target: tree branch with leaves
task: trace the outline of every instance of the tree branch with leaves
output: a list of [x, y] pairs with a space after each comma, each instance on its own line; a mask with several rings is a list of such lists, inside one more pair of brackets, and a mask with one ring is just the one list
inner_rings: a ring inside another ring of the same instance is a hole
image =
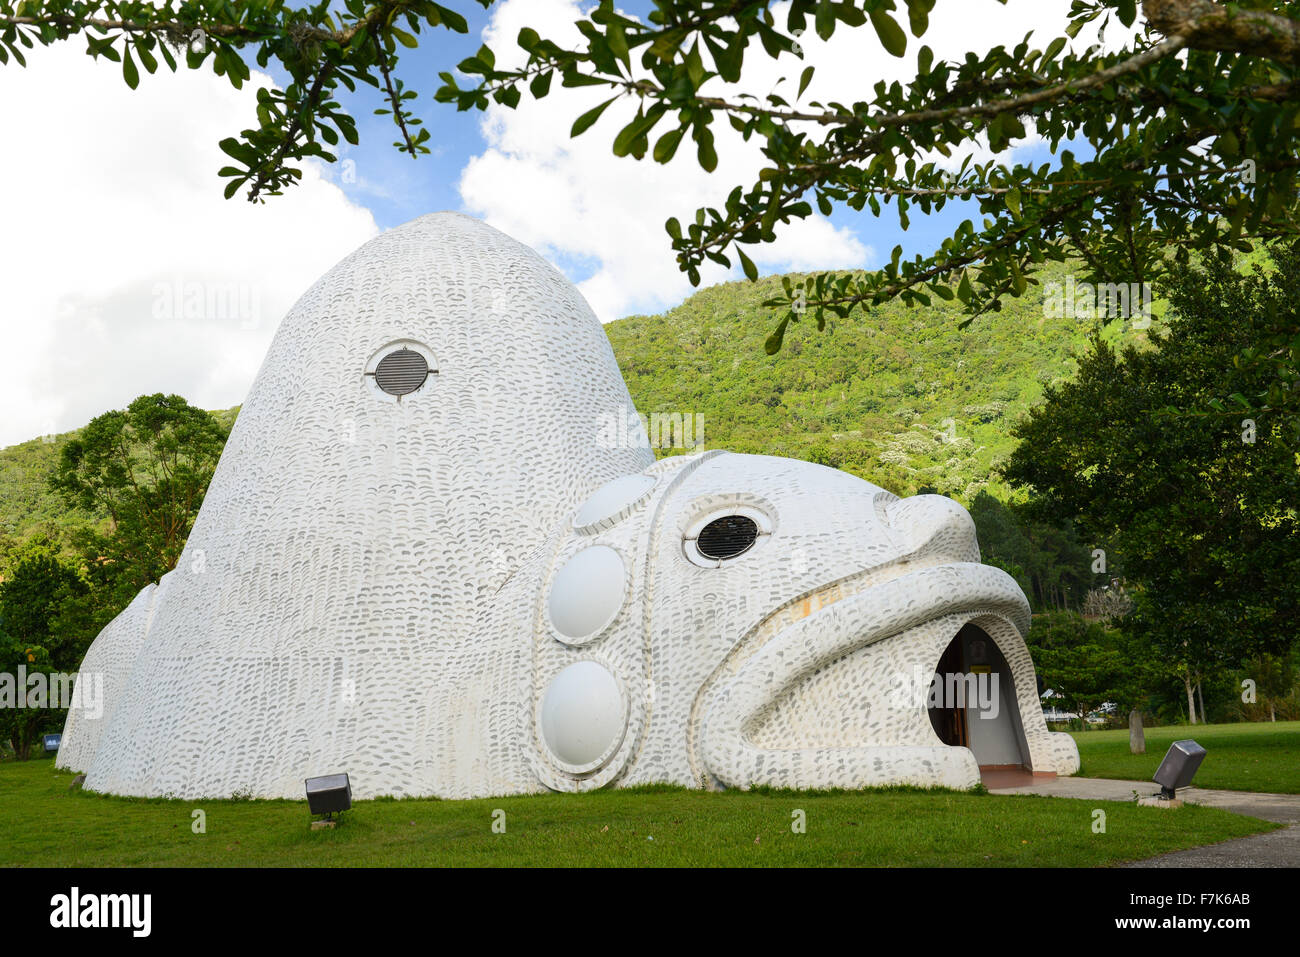
[[[655, 0], [645, 20], [621, 13], [612, 0], [602, 0], [575, 22], [582, 41], [566, 46], [525, 27], [515, 39], [523, 64], [502, 68], [488, 46], [443, 72], [434, 99], [462, 110], [521, 109], [559, 87], [605, 89], [610, 96], [574, 119], [571, 135], [584, 135], [620, 100], [636, 108], [611, 138], [615, 155], [667, 164], [689, 142], [702, 169], [716, 170], [720, 122], [760, 146], [764, 162], [754, 182], [735, 184], [723, 205], [670, 216], [664, 227], [680, 268], [697, 284], [707, 261], [757, 277], [752, 248], [772, 241], [794, 221], [847, 208], [883, 217], [891, 208], [901, 226], [958, 202], [971, 212], [934, 251], [904, 259], [900, 247], [880, 269], [808, 276], [769, 302], [777, 326], [766, 347], [775, 353], [789, 324], [809, 316], [817, 323], [896, 298], [912, 304], [958, 299], [969, 317], [999, 311], [1005, 298], [1025, 295], [1043, 264], [1085, 253], [1085, 281], [1095, 286], [1155, 280], [1205, 252], [1252, 249], [1258, 242], [1297, 235], [1300, 2], [1192, 0], [1075, 0], [1055, 36], [1034, 47], [1028, 38], [947, 62], [924, 44], [936, 0], [793, 0], [777, 14], [777, 3], [736, 0]], [[446, 6], [414, 0], [350, 0], [295, 9], [278, 0], [166, 0], [158, 5], [100, 0], [0, 0], [0, 60], [23, 62], [22, 49], [84, 35], [88, 54], [120, 62], [128, 85], [138, 83], [137, 59], [152, 73], [159, 53], [170, 69], [210, 67], [237, 86], [249, 78], [249, 64], [279, 63], [293, 82], [258, 92], [257, 124], [220, 144], [235, 163], [222, 169], [227, 193], [261, 201], [296, 182], [307, 159], [331, 161], [340, 138], [357, 143], [355, 122], [336, 100], [340, 88], [373, 85], [398, 131], [397, 148], [414, 156], [428, 152], [429, 133], [414, 110], [420, 95], [402, 83], [402, 56], [435, 26], [466, 33], [466, 18]], [[914, 57], [915, 76], [906, 83], [864, 82], [861, 96], [849, 102], [804, 101], [818, 65], [807, 61], [799, 41], [809, 30], [825, 41], [843, 29], [870, 31], [885, 57]], [[790, 65], [791, 94], [744, 93], [743, 74], [761, 57]], [[1120, 48], [1075, 50], [1073, 41], [1088, 26], [1124, 30]], [[1025, 163], [1017, 151], [1033, 133], [1053, 151], [1050, 163]], [[971, 157], [975, 147], [993, 154], [981, 163]]]

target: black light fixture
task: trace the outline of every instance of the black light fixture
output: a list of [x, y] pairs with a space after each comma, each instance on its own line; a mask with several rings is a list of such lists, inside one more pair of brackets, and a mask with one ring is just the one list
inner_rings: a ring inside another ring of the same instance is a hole
[[329, 826], [333, 826], [333, 816], [351, 808], [351, 792], [349, 776], [345, 773], [341, 773], [305, 779], [306, 794], [310, 811], [314, 815], [323, 815]]
[[57, 752], [61, 744], [61, 733], [52, 733], [43, 735], [43, 743], [45, 752]]
[[1160, 799], [1174, 801], [1177, 788], [1184, 788], [1188, 786], [1206, 754], [1206, 750], [1192, 739], [1174, 741], [1154, 776], [1154, 781], [1161, 785]]

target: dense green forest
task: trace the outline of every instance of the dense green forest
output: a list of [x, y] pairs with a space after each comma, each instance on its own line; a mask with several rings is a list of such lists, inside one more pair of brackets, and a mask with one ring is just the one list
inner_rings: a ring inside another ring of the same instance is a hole
[[[67, 543], [75, 531], [103, 527], [104, 516], [91, 513], [72, 504], [50, 486], [50, 482], [66, 444], [81, 432], [77, 431], [37, 438], [0, 450], [0, 558], [24, 541], [40, 536]], [[238, 412], [238, 407], [211, 413], [228, 429]]]
[[[910, 308], [896, 301], [841, 320], [829, 320], [821, 333], [810, 320], [789, 328], [781, 352], [769, 357], [762, 347], [776, 320], [761, 303], [781, 290], [781, 277], [721, 284], [702, 290], [663, 315], [628, 317], [606, 327], [632, 396], [640, 413], [691, 413], [702, 417], [706, 447], [795, 457], [842, 468], [904, 496], [925, 489], [948, 494], [969, 505], [982, 488], [1005, 500], [1013, 493], [993, 472], [1015, 446], [1009, 427], [1042, 397], [1044, 386], [1071, 378], [1076, 368], [1073, 358], [1097, 325], [1095, 320], [1045, 317], [1041, 290], [1065, 279], [1067, 266], [1052, 266], [1043, 272], [1039, 294], [1008, 302], [1001, 313], [981, 318], [962, 330], [960, 305], [935, 299], [932, 306]], [[1117, 320], [1104, 330], [1104, 336], [1145, 339], [1149, 333]]]

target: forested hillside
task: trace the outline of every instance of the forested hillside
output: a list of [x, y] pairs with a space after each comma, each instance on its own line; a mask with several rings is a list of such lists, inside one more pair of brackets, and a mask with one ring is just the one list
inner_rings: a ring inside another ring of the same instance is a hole
[[[781, 352], [769, 357], [762, 347], [775, 321], [761, 302], [780, 290], [779, 276], [753, 283], [735, 282], [706, 288], [662, 316], [625, 318], [606, 327], [638, 411], [703, 415], [705, 446], [802, 458], [845, 469], [904, 495], [931, 488], [969, 504], [982, 488], [1004, 499], [1012, 492], [991, 473], [1014, 446], [1009, 426], [1042, 396], [1043, 385], [1073, 376], [1072, 352], [1082, 346], [1093, 328], [1093, 320], [1048, 317], [1040, 289], [961, 330], [959, 310], [937, 299], [931, 307], [909, 308], [896, 302], [840, 320], [831, 319], [821, 333], [810, 319], [789, 328]], [[1116, 321], [1104, 330], [1107, 338], [1147, 335]], [[1043, 284], [1065, 278], [1066, 266], [1044, 271]]]
[[[35, 536], [42, 536], [67, 543], [71, 530], [100, 523], [102, 516], [91, 515], [67, 503], [65, 499], [50, 488], [49, 481], [66, 442], [78, 431], [34, 439], [0, 450], [0, 551]], [[212, 413], [227, 427], [234, 419], [239, 407]]]

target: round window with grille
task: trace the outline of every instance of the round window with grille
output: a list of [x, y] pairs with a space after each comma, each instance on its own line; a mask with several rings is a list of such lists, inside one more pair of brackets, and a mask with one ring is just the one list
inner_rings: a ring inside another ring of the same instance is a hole
[[776, 523], [770, 508], [744, 502], [718, 505], [716, 499], [708, 504], [702, 503], [694, 518], [684, 525], [682, 543], [684, 556], [692, 563], [703, 568], [719, 568], [760, 548], [772, 536]]
[[374, 372], [376, 383], [381, 390], [391, 395], [400, 396], [409, 394], [420, 388], [426, 380], [429, 372], [427, 360], [419, 353], [405, 347], [382, 357]]
[[695, 543], [700, 554], [706, 558], [720, 561], [736, 557], [747, 551], [757, 540], [759, 533], [758, 524], [751, 518], [744, 515], [728, 515], [713, 520], [701, 529]]
[[373, 354], [365, 369], [365, 377], [374, 393], [389, 402], [400, 402], [403, 397], [419, 392], [438, 371], [431, 352], [421, 344], [406, 339], [387, 344]]

